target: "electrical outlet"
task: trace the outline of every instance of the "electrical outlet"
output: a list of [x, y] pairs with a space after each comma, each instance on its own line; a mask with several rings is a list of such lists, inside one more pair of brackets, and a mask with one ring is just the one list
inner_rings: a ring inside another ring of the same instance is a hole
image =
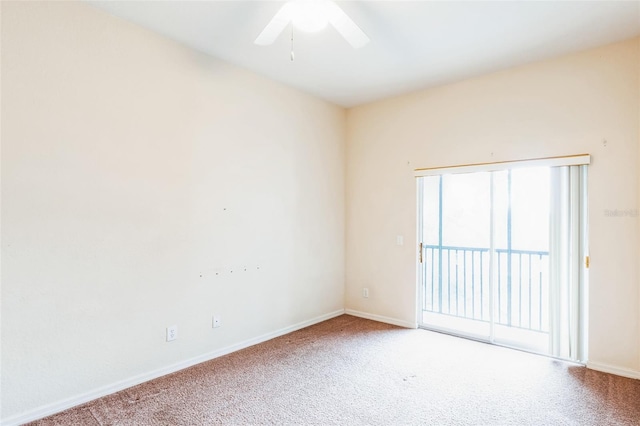
[[213, 318], [212, 328], [218, 328], [222, 326], [222, 321], [220, 316], [219, 315], [215, 315]]
[[177, 325], [173, 325], [166, 328], [166, 341], [169, 342], [177, 339]]
[[369, 289], [367, 288], [363, 288], [363, 298], [369, 298]]

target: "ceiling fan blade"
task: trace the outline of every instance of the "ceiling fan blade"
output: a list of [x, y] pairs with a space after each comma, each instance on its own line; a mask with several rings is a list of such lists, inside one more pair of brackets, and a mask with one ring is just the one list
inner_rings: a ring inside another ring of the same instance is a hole
[[332, 2], [327, 2], [328, 13], [329, 21], [334, 27], [346, 40], [353, 48], [360, 48], [366, 45], [370, 40], [368, 36], [359, 28], [339, 6]]
[[254, 41], [255, 44], [260, 45], [269, 45], [273, 43], [291, 21], [291, 8], [290, 3], [285, 3], [278, 11], [267, 25]]

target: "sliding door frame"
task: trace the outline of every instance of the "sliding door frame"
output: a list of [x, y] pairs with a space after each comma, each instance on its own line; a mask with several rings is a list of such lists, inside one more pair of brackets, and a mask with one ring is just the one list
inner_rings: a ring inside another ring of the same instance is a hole
[[[483, 342], [539, 354], [554, 358], [565, 359], [546, 353], [541, 353], [509, 345], [495, 340], [495, 331], [494, 327], [495, 319], [495, 265], [494, 253], [495, 249], [494, 234], [495, 227], [494, 200], [494, 174], [490, 173], [491, 179], [490, 188], [491, 206], [489, 262], [491, 266], [489, 270], [489, 284], [491, 296], [489, 300], [490, 320], [489, 336], [485, 338], [480, 336], [436, 326], [425, 324], [423, 320], [424, 287], [426, 280], [424, 276], [426, 265], [422, 258], [425, 252], [423, 244], [424, 226], [424, 182], [423, 177], [430, 176], [440, 176], [450, 174], [499, 171], [525, 167], [585, 166], [590, 164], [590, 154], [568, 156], [541, 158], [522, 160], [417, 169], [413, 172], [416, 178], [417, 226], [418, 255], [416, 259], [416, 275], [417, 279], [416, 322], [419, 328], [431, 330]], [[576, 318], [579, 322], [576, 337], [580, 343], [576, 345], [577, 356], [570, 361], [581, 363], [587, 363], [586, 347], [587, 343], [586, 320], [587, 299], [586, 290], [588, 281], [587, 266], [580, 269], [577, 302], [572, 320]], [[579, 227], [579, 235], [572, 237], [580, 239], [581, 243], [580, 262], [584, 258], [588, 263], [588, 240], [587, 187], [586, 183], [587, 172], [586, 167], [580, 167], [579, 172], [581, 184], [580, 189], [580, 209], [584, 212]], [[439, 244], [442, 245], [442, 225], [440, 222], [439, 239]], [[442, 191], [440, 191], [439, 209], [442, 209]], [[438, 217], [441, 222], [442, 215]]]

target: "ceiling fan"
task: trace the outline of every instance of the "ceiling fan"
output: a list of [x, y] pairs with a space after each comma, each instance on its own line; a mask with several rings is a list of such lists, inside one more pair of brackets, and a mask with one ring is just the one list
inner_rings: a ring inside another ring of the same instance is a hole
[[345, 39], [353, 48], [360, 48], [366, 45], [370, 40], [369, 38], [333, 0], [290, 0], [282, 6], [256, 39], [254, 43], [258, 45], [271, 45], [290, 23], [297, 29], [307, 32], [316, 32], [322, 30], [330, 23]]

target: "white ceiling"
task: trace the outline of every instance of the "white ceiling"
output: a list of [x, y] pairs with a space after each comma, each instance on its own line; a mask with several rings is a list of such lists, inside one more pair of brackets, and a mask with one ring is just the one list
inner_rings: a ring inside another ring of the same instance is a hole
[[354, 49], [330, 26], [317, 34], [295, 33], [295, 62], [290, 61], [290, 33], [286, 30], [272, 46], [257, 46], [252, 43], [284, 2], [274, 1], [88, 1], [95, 6], [176, 40], [186, 45], [345, 107], [349, 107], [506, 68], [607, 44], [640, 35], [640, 1], [518, 1], [504, 2], [482, 1], [337, 1], [339, 5], [372, 40], [362, 49]]

